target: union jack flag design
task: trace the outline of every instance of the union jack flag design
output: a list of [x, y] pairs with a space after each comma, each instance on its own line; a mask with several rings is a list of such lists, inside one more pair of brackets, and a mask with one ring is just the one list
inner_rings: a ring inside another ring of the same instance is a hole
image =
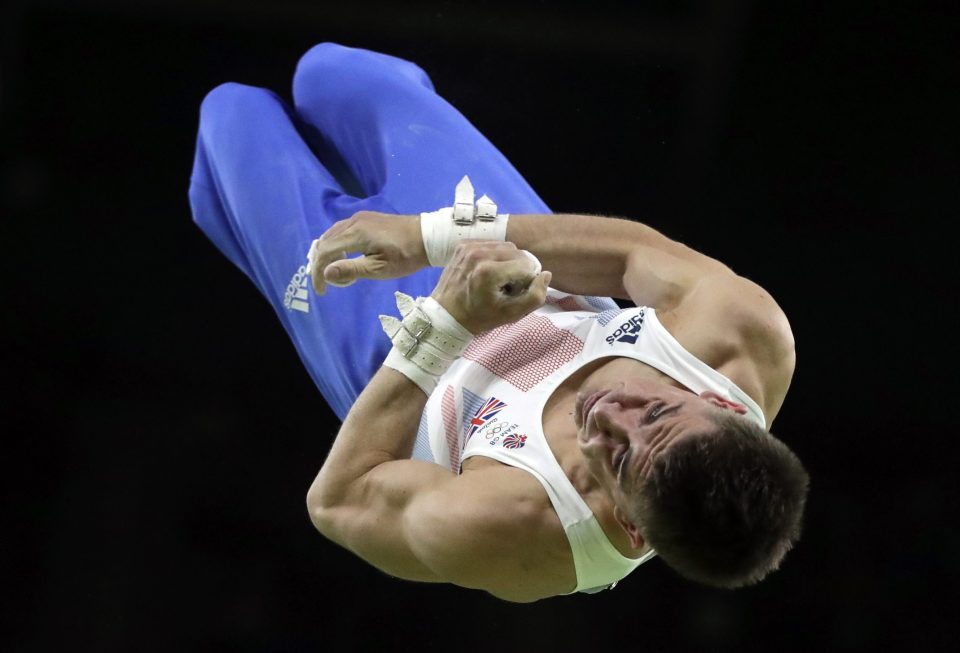
[[506, 402], [501, 401], [495, 397], [491, 397], [478, 409], [469, 424], [469, 429], [466, 435], [465, 443], [481, 428], [491, 419], [497, 415], [501, 410], [507, 406]]

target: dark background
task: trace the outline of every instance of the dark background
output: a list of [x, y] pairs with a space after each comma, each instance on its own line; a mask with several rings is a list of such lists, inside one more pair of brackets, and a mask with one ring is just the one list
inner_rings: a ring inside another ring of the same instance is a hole
[[[648, 651], [939, 651], [956, 641], [959, 542], [954, 467], [956, 257], [952, 229], [957, 205], [956, 24], [943, 4], [713, 1], [495, 3], [58, 1], [7, 3], [0, 12], [2, 145], [3, 420], [2, 651], [604, 650], [616, 646]], [[410, 584], [385, 577], [313, 532], [303, 499], [338, 427], [268, 305], [192, 223], [186, 197], [200, 102], [208, 90], [227, 80], [268, 87], [287, 97], [298, 57], [320, 40], [384, 51], [419, 63], [446, 97], [502, 150], [554, 210], [633, 216], [719, 259], [768, 288], [788, 313], [798, 342], [798, 371], [775, 430], [809, 466], [812, 488], [804, 538], [779, 572], [758, 586], [730, 593], [683, 582], [658, 561], [647, 565], [610, 592], [515, 605], [455, 587]]]

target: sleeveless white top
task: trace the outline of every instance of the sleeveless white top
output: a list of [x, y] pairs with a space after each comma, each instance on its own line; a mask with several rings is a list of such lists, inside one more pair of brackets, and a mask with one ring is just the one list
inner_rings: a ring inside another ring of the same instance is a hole
[[432, 460], [459, 474], [462, 461], [472, 456], [485, 456], [529, 472], [542, 484], [567, 534], [575, 564], [577, 585], [573, 592], [593, 592], [609, 588], [655, 554], [653, 550], [637, 560], [624, 557], [611, 544], [587, 504], [577, 492], [554, 457], [542, 429], [542, 410], [557, 387], [577, 370], [596, 359], [613, 356], [632, 358], [658, 369], [695, 393], [711, 390], [747, 407], [747, 416], [765, 428], [765, 420], [759, 405], [734, 383], [686, 351], [660, 323], [653, 307], [620, 308], [612, 301], [568, 295], [550, 289], [546, 304], [520, 321], [491, 330], [476, 337], [460, 359], [449, 368], [424, 407], [413, 458]]

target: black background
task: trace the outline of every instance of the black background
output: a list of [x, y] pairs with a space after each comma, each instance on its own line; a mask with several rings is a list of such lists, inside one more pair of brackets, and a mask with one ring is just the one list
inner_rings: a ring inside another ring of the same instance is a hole
[[[4, 483], [2, 651], [602, 650], [616, 646], [648, 651], [935, 651], [956, 640], [958, 556], [955, 467], [956, 257], [957, 113], [950, 104], [957, 85], [956, 25], [944, 4], [720, 1], [473, 3], [116, 2], [111, 1], [8, 3], [2, 11], [2, 199]], [[500, 148], [554, 210], [631, 216], [719, 259], [769, 289], [790, 316], [798, 344], [797, 376], [774, 430], [800, 454], [813, 477], [805, 536], [777, 574], [755, 587], [728, 593], [691, 585], [653, 561], [610, 592], [515, 605], [455, 587], [411, 584], [388, 578], [322, 539], [308, 523], [303, 497], [338, 427], [268, 305], [191, 222], [186, 196], [200, 101], [225, 80], [267, 87], [288, 98], [296, 59], [321, 40], [378, 50], [418, 62], [445, 96]]]

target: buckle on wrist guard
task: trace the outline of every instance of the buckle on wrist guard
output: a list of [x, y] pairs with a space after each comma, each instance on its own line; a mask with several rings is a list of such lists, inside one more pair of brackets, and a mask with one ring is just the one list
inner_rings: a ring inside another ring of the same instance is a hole
[[410, 359], [416, 350], [418, 350], [421, 344], [423, 336], [434, 326], [428, 321], [424, 321], [420, 326], [416, 333], [412, 333], [404, 322], [401, 322], [402, 328], [414, 339], [405, 353], [403, 354], [405, 358]]
[[486, 222], [496, 221], [497, 215], [497, 205], [485, 194], [474, 203], [475, 191], [469, 178], [466, 174], [456, 186], [453, 208], [453, 222], [458, 225], [472, 225], [478, 220]]
[[398, 354], [429, 374], [440, 374], [463, 352], [474, 337], [448, 314], [443, 307], [430, 297], [421, 297], [415, 300], [410, 296], [398, 291], [395, 294], [402, 320], [386, 315], [378, 316], [384, 331], [391, 340]]

